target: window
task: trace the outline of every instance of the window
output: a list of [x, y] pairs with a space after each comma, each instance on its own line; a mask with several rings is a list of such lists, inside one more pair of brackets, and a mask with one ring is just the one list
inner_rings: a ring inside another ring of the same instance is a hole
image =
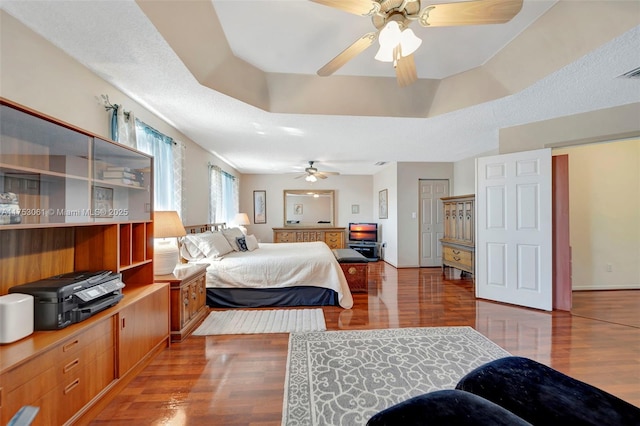
[[217, 223], [224, 222], [228, 223], [234, 219], [235, 215], [239, 210], [239, 196], [238, 181], [236, 177], [220, 169], [220, 167], [213, 165], [209, 165], [210, 185], [210, 200], [209, 219], [211, 223]]
[[173, 210], [182, 213], [181, 205], [182, 179], [182, 169], [179, 164], [182, 160], [180, 144], [176, 143], [172, 138], [167, 136], [147, 125], [143, 122], [136, 120], [136, 132], [137, 146], [139, 150], [154, 157], [154, 210]]

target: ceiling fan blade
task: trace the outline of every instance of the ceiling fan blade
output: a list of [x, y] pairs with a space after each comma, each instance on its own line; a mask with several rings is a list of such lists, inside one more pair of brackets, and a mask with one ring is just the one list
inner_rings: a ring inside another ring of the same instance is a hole
[[377, 38], [377, 32], [371, 32], [364, 35], [359, 39], [339, 54], [316, 72], [320, 76], [329, 76], [343, 66], [350, 60], [362, 52], [372, 44]]
[[380, 10], [380, 4], [371, 0], [310, 0], [313, 2], [338, 9], [346, 12], [363, 16], [370, 16], [376, 13]]
[[405, 56], [398, 59], [395, 67], [396, 71], [397, 82], [400, 87], [405, 87], [413, 83], [417, 80], [417, 75], [413, 53], [412, 55]]
[[420, 11], [418, 20], [421, 25], [426, 27], [471, 25], [498, 24], [510, 21], [522, 8], [523, 0], [476, 0], [460, 2], [430, 5], [425, 7]]

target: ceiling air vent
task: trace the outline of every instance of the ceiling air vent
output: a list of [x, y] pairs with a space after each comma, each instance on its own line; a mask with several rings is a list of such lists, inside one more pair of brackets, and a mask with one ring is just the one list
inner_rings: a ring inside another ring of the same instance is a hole
[[380, 166], [387, 164], [387, 162], [385, 161], [379, 161], [377, 162], [373, 165]]
[[640, 67], [635, 68], [619, 76], [621, 78], [627, 78], [636, 79], [640, 79]]

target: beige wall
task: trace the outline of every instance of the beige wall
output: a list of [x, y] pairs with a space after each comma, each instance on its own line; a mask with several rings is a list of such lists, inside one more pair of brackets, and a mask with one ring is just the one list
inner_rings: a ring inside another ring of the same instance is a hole
[[160, 131], [184, 143], [187, 168], [185, 178], [188, 189], [185, 199], [186, 211], [185, 224], [199, 224], [208, 222], [208, 162], [215, 163], [230, 173], [238, 175], [236, 171], [217, 157], [206, 151], [138, 103], [29, 29], [4, 12], [0, 10], [0, 38], [1, 42], [0, 57], [2, 72], [0, 76], [0, 96], [62, 120], [110, 140], [109, 119], [110, 115], [96, 98], [103, 94], [108, 95], [112, 103], [123, 105], [126, 110], [133, 111], [136, 117]]
[[[240, 211], [248, 214], [251, 224], [247, 226], [248, 233], [253, 234], [262, 242], [273, 242], [273, 227], [282, 227], [284, 223], [284, 198], [283, 193], [285, 189], [330, 189], [335, 191], [335, 225], [341, 227], [347, 227], [349, 222], [368, 222], [375, 221], [371, 194], [372, 180], [371, 176], [355, 175], [344, 175], [330, 176], [326, 179], [311, 184], [301, 179], [295, 179], [296, 174], [274, 175], [266, 174], [243, 174], [240, 179]], [[254, 190], [265, 190], [267, 198], [266, 224], [253, 224], [253, 194]], [[351, 205], [358, 204], [360, 213], [352, 214]]]
[[[569, 158], [570, 236], [572, 250], [572, 281], [574, 290], [607, 289], [640, 288], [640, 138], [631, 140], [593, 144], [553, 150], [553, 155], [567, 154]], [[607, 265], [611, 265], [611, 271], [607, 270]]]

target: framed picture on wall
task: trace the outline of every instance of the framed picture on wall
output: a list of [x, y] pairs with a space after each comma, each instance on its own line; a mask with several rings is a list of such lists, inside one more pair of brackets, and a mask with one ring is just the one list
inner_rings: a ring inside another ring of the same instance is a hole
[[254, 224], [267, 224], [266, 217], [266, 191], [262, 190], [253, 190], [254, 197], [253, 201], [254, 207]]
[[303, 204], [294, 204], [294, 214], [297, 215], [302, 215], [303, 213]]
[[387, 199], [388, 195], [387, 188], [383, 190], [379, 191], [379, 218], [382, 219], [387, 219], [388, 217], [388, 201]]

